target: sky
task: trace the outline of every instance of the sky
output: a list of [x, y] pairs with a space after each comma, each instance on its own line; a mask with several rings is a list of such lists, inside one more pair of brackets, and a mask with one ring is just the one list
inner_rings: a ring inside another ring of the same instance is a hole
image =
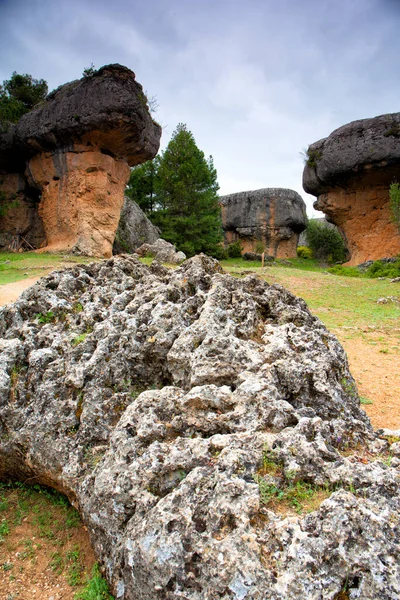
[[177, 124], [183, 122], [193, 134], [199, 148], [214, 159], [221, 195], [266, 187], [282, 187], [296, 190], [305, 199], [309, 216], [323, 216], [312, 208], [314, 197], [306, 194], [302, 188], [304, 153], [309, 144], [327, 136], [336, 128], [350, 121], [400, 111], [400, 0], [45, 0], [0, 0], [0, 81], [8, 79], [14, 70], [47, 80], [51, 90], [68, 81], [80, 78], [84, 69], [93, 63], [96, 68], [112, 63], [120, 63], [132, 69], [149, 96], [157, 99], [158, 109], [154, 117], [163, 127], [161, 150], [167, 145]]

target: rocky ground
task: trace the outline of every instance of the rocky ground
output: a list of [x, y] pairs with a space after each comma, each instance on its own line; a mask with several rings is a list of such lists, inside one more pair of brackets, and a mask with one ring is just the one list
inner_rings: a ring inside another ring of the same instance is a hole
[[[129, 600], [181, 598], [270, 599], [325, 598], [396, 598], [399, 593], [399, 441], [375, 434], [362, 410], [344, 352], [337, 340], [307, 309], [305, 303], [279, 286], [268, 284], [253, 276], [237, 279], [223, 273], [214, 260], [198, 256], [171, 272], [155, 262], [148, 268], [132, 256], [52, 273], [0, 314], [1, 349], [0, 462], [2, 473], [51, 485], [67, 494], [85, 519], [96, 555], [104, 566], [116, 597]], [[314, 500], [310, 515], [302, 515], [305, 503]]]

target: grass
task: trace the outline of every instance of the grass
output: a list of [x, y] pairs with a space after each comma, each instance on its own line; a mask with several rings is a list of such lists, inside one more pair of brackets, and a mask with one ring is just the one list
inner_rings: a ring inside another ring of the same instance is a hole
[[85, 548], [81, 546], [81, 537], [76, 535], [83, 526], [79, 514], [64, 495], [52, 489], [37, 485], [30, 486], [19, 482], [0, 483], [0, 569], [9, 572], [9, 580], [13, 581], [27, 571], [38, 567], [43, 556], [48, 557], [47, 568], [55, 577], [62, 577], [76, 593], [76, 598], [83, 600], [113, 600], [97, 566], [89, 579], [86, 574]]
[[15, 282], [30, 277], [42, 276], [54, 269], [69, 266], [80, 263], [87, 263], [97, 259], [90, 257], [86, 257], [64, 254], [39, 253], [31, 252], [16, 253], [0, 252], [0, 285]]

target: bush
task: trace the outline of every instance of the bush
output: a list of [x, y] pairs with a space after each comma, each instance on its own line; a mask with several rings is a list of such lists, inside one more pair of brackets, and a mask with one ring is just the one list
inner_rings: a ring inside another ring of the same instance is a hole
[[241, 243], [238, 241], [228, 245], [227, 250], [228, 256], [231, 258], [240, 258], [242, 254]]
[[298, 246], [297, 249], [297, 255], [299, 258], [306, 259], [311, 259], [313, 258], [313, 254], [311, 248], [304, 246]]
[[384, 262], [380, 260], [375, 261], [366, 271], [367, 277], [376, 278], [380, 277], [384, 277], [393, 278], [400, 277], [400, 257], [394, 262]]
[[337, 229], [329, 225], [326, 221], [322, 221], [315, 219], [311, 219], [305, 231], [306, 238], [308, 246], [312, 249], [313, 256], [319, 259], [327, 261], [328, 263], [343, 262], [347, 259], [347, 251], [342, 237]]
[[328, 271], [331, 274], [342, 276], [353, 277], [359, 277], [363, 276], [361, 272], [355, 267], [346, 267], [342, 265], [336, 265], [336, 266], [329, 268]]
[[400, 187], [399, 183], [392, 183], [389, 190], [390, 200], [390, 207], [392, 219], [396, 225], [400, 234]]
[[210, 252], [210, 256], [218, 260], [224, 260], [228, 258], [228, 251], [222, 246], [217, 246]]

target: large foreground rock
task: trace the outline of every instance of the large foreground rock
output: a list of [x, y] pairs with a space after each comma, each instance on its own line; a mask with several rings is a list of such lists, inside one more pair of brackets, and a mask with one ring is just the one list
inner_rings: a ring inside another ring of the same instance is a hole
[[345, 125], [334, 131], [326, 138], [312, 144], [307, 150], [308, 160], [303, 173], [303, 186], [306, 192], [318, 197], [313, 207], [324, 212], [330, 221], [339, 227], [346, 239], [351, 258], [348, 264], [355, 265], [363, 262], [397, 255], [400, 251], [400, 232], [393, 222], [389, 204], [389, 185], [398, 179], [400, 164], [400, 112], [372, 118], [355, 121]]
[[[153, 158], [158, 150], [162, 128], [151, 119], [142, 86], [136, 82], [134, 72], [120, 65], [107, 65], [90, 76], [65, 84], [53, 92], [36, 108], [22, 117], [16, 126], [0, 134], [0, 191], [6, 194], [10, 207], [7, 211], [8, 222], [1, 225], [0, 232], [7, 235], [22, 235], [36, 247], [47, 243], [46, 249], [54, 251], [67, 251], [96, 256], [110, 256], [124, 199], [124, 191], [130, 172], [129, 167]], [[32, 211], [42, 224], [42, 240], [32, 235]], [[17, 214], [10, 201], [17, 197], [19, 208]]]
[[266, 188], [257, 190], [237, 193], [220, 197], [222, 223], [225, 234], [225, 243], [229, 244], [240, 240], [242, 251], [260, 253], [264, 251], [269, 256], [276, 258], [288, 258], [295, 257], [299, 235], [305, 228], [307, 223], [306, 206], [300, 195], [293, 190], [277, 188]]
[[[155, 262], [148, 268], [132, 255], [52, 273], [24, 293], [16, 303], [0, 310], [0, 476], [48, 484], [67, 493], [84, 518], [97, 556], [117, 598], [127, 600], [212, 599], [247, 600], [334, 599], [345, 589], [349, 598], [392, 600], [400, 596], [399, 460], [394, 456], [390, 467], [378, 457], [387, 457], [388, 442], [377, 437], [360, 405], [344, 352], [336, 338], [307, 310], [305, 303], [279, 286], [271, 286], [253, 276], [240, 280], [224, 274], [216, 261], [199, 255], [172, 272]], [[265, 504], [276, 489], [293, 490], [307, 484], [327, 498], [308, 515], [297, 514], [280, 503]], [[394, 443], [392, 454], [400, 453]]]

